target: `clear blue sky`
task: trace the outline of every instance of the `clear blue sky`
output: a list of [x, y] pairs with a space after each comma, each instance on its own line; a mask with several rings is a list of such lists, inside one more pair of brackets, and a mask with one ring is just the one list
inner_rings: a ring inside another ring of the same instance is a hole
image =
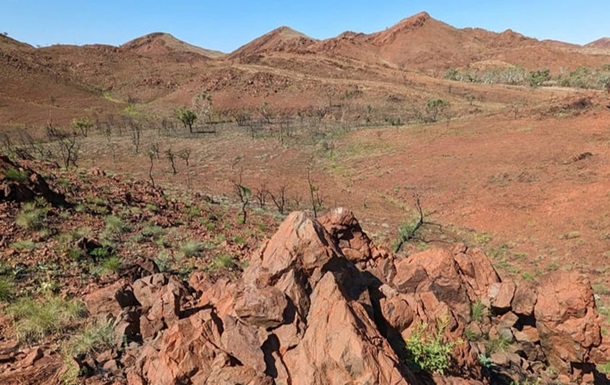
[[150, 32], [167, 32], [196, 46], [228, 52], [279, 26], [286, 25], [317, 39], [333, 37], [347, 30], [369, 33], [390, 27], [402, 19], [421, 11], [427, 11], [435, 18], [457, 27], [478, 27], [499, 32], [509, 29], [540, 39], [553, 39], [582, 44], [610, 35], [610, 0], [567, 1], [533, 0], [494, 1], [454, 0], [435, 1], [361, 0], [294, 1], [286, 0], [233, 1], [229, 0], [164, 0], [0, 0], [0, 32], [8, 32], [10, 37], [35, 45], [103, 43], [117, 45]]

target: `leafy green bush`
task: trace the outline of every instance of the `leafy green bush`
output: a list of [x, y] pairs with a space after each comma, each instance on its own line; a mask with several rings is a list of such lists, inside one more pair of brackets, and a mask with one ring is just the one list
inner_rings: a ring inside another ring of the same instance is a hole
[[550, 70], [548, 69], [544, 69], [542, 70], [538, 70], [529, 72], [528, 77], [528, 81], [530, 86], [534, 87], [538, 87], [542, 85], [551, 79]]
[[15, 182], [24, 183], [28, 179], [28, 175], [25, 171], [14, 168], [10, 168], [4, 171], [4, 176], [6, 180]]
[[436, 329], [430, 334], [428, 331], [428, 324], [424, 323], [417, 325], [410, 338], [406, 340], [407, 357], [407, 364], [416, 372], [423, 371], [433, 373], [443, 374], [449, 368], [451, 356], [454, 347], [462, 343], [461, 340], [444, 342], [443, 334], [448, 324], [448, 318], [442, 320], [437, 318]]
[[20, 340], [30, 342], [34, 342], [45, 336], [65, 330], [72, 322], [87, 315], [84, 305], [80, 302], [67, 300], [60, 297], [54, 296], [40, 301], [36, 301], [31, 298], [22, 298], [10, 305], [6, 309], [6, 313], [13, 323], [15, 332]]

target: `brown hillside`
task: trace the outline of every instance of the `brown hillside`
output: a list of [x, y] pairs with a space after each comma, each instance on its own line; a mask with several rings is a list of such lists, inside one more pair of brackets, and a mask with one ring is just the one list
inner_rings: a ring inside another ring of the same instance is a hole
[[225, 56], [222, 52], [204, 49], [187, 43], [176, 38], [170, 34], [157, 32], [146, 35], [132, 40], [122, 45], [122, 49], [140, 54], [145, 56], [168, 55], [175, 57], [177, 59], [186, 60], [201, 57], [208, 59], [215, 59]]
[[592, 42], [585, 45], [585, 47], [591, 48], [595, 48], [610, 49], [610, 37], [604, 37]]
[[316, 42], [316, 40], [305, 35], [286, 26], [282, 26], [242, 46], [230, 54], [229, 58], [233, 59], [244, 58], [272, 52], [285, 52], [296, 53], [301, 52], [310, 45]]

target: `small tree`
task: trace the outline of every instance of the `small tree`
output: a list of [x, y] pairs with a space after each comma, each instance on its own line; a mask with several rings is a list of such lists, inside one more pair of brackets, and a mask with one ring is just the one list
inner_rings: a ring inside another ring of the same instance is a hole
[[245, 224], [247, 220], [247, 211], [246, 209], [250, 202], [252, 194], [250, 189], [242, 183], [242, 170], [240, 170], [238, 180], [233, 182], [234, 188], [235, 193], [239, 200], [241, 204], [240, 208], [240, 212], [241, 216], [240, 221], [243, 224]]
[[185, 128], [188, 128], [190, 133], [193, 133], [193, 129], [192, 127], [196, 120], [197, 120], [197, 116], [196, 112], [188, 108], [184, 107], [181, 108], [176, 111], [176, 117], [182, 122]]
[[308, 170], [308, 178], [307, 178], [309, 189], [310, 196], [310, 200], [314, 214], [314, 217], [317, 217], [318, 213], [323, 207], [324, 199], [320, 194], [319, 188], [314, 184], [311, 178], [311, 174]]
[[165, 151], [165, 153], [166, 159], [169, 161], [171, 166], [173, 175], [176, 175], [177, 173], [175, 162], [176, 155], [171, 148], [170, 148]]
[[67, 170], [72, 164], [75, 168], [78, 159], [80, 151], [81, 143], [80, 139], [75, 131], [66, 131], [48, 124], [47, 129], [47, 136], [52, 140], [56, 141], [65, 167]]
[[94, 126], [94, 122], [92, 121], [88, 118], [73, 118], [71, 124], [72, 128], [79, 131], [83, 137], [87, 137], [90, 129]]
[[267, 101], [265, 101], [261, 106], [259, 110], [259, 111], [261, 115], [265, 120], [268, 124], [271, 124], [271, 120], [273, 119], [274, 115], [272, 110], [271, 107]]
[[285, 209], [287, 204], [287, 190], [285, 186], [280, 186], [280, 187], [277, 193], [275, 194], [270, 191], [268, 192], [271, 199], [278, 210], [279, 213], [283, 215], [285, 213]]
[[270, 193], [264, 182], [263, 182], [260, 187], [255, 190], [254, 196], [259, 205], [260, 208], [264, 208], [266, 204], [267, 198], [270, 194]]
[[533, 87], [538, 87], [542, 85], [546, 82], [550, 80], [551, 77], [549, 69], [544, 69], [542, 70], [538, 70], [529, 72], [528, 77], [528, 81], [530, 86]]
[[157, 152], [152, 148], [148, 150], [148, 155], [150, 163], [149, 172], [149, 177], [151, 181], [153, 188], [155, 187], [155, 182], [153, 176], [154, 160], [155, 156], [158, 156]]
[[205, 118], [209, 121], [211, 121], [212, 115], [212, 111], [213, 103], [211, 94], [205, 92], [201, 92], [196, 96], [194, 100], [194, 104], [199, 112], [199, 115]]
[[428, 121], [432, 122], [436, 122], [442, 114], [446, 111], [449, 106], [449, 101], [442, 99], [431, 99], [427, 102], [425, 110]]

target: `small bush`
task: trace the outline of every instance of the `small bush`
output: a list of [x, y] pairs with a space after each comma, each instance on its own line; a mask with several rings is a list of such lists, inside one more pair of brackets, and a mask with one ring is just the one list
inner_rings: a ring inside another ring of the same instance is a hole
[[10, 301], [13, 297], [13, 294], [14, 284], [12, 280], [6, 277], [0, 276], [0, 302], [6, 302]]
[[43, 207], [39, 207], [35, 202], [23, 203], [21, 212], [17, 216], [15, 221], [18, 226], [24, 229], [29, 230], [38, 230], [42, 228], [44, 223], [45, 218], [49, 208]]
[[14, 168], [10, 168], [4, 171], [4, 175], [6, 180], [14, 182], [23, 183], [27, 181], [28, 177], [27, 173], [25, 171]]
[[118, 217], [111, 215], [110, 215], [105, 218], [106, 230], [110, 233], [116, 234], [117, 233], [121, 233], [129, 231], [129, 227], [125, 225], [122, 219]]
[[236, 260], [230, 255], [226, 254], [220, 254], [212, 260], [208, 269], [209, 271], [224, 270], [231, 270], [237, 268]]
[[410, 338], [406, 340], [406, 347], [408, 356], [407, 363], [414, 371], [423, 371], [433, 373], [443, 374], [449, 368], [452, 350], [457, 345], [462, 343], [460, 340], [443, 342], [443, 334], [448, 324], [448, 318], [444, 320], [437, 320], [436, 330], [431, 335], [427, 333], [428, 325], [425, 323], [418, 325], [413, 332]]
[[161, 235], [164, 233], [164, 229], [160, 226], [152, 225], [148, 226], [147, 226], [142, 229], [142, 236], [148, 238], [153, 238]]
[[477, 301], [471, 304], [471, 316], [473, 321], [477, 322], [481, 322], [483, 319], [487, 314], [487, 309], [485, 305], [480, 301]]
[[81, 332], [73, 336], [64, 346], [63, 350], [66, 355], [74, 357], [91, 353], [99, 353], [114, 346], [115, 340], [115, 334], [113, 325], [111, 321], [106, 320], [104, 321], [96, 321], [89, 325]]
[[501, 352], [507, 351], [508, 347], [512, 344], [512, 341], [502, 336], [498, 336], [498, 338], [488, 341], [486, 344], [487, 351], [490, 355], [496, 352], [503, 351]]
[[205, 248], [203, 244], [199, 242], [193, 241], [188, 241], [180, 246], [180, 251], [184, 257], [191, 257], [198, 256]]
[[28, 342], [34, 342], [45, 336], [65, 330], [70, 323], [86, 315], [86, 311], [84, 306], [81, 302], [71, 301], [58, 297], [51, 297], [41, 301], [36, 301], [31, 298], [23, 298], [7, 307], [6, 313], [13, 322], [15, 332], [20, 340]]
[[17, 250], [22, 250], [31, 251], [39, 248], [41, 244], [32, 241], [30, 240], [24, 240], [22, 241], [18, 241], [11, 243], [10, 247]]
[[98, 321], [93, 323], [88, 326], [81, 332], [73, 336], [63, 347], [62, 351], [64, 358], [64, 371], [63, 378], [64, 384], [77, 384], [80, 373], [80, 369], [73, 359], [85, 355], [93, 353], [99, 353], [104, 351], [113, 347], [115, 342], [115, 333], [113, 325], [111, 321]]

